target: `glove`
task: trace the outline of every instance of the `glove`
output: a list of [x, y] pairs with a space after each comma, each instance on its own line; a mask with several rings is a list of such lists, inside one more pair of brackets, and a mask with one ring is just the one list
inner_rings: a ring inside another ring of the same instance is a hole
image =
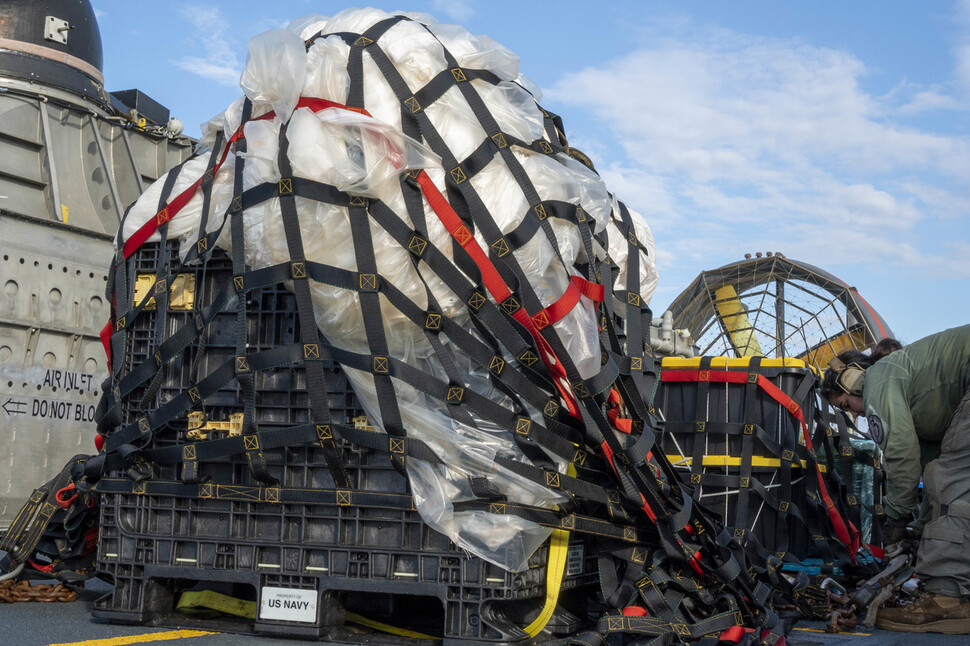
[[910, 519], [909, 517], [897, 518], [893, 518], [887, 514], [883, 516], [881, 527], [883, 543], [887, 547], [893, 544], [898, 543], [904, 539], [906, 535], [906, 529]]

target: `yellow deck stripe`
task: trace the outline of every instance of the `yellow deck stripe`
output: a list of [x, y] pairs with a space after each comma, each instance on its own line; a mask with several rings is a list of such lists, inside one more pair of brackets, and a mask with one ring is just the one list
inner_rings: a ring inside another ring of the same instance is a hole
[[219, 633], [205, 631], [191, 630], [177, 630], [173, 631], [167, 631], [102, 639], [98, 639], [75, 642], [55, 644], [51, 644], [47, 646], [122, 646], [130, 644], [137, 644], [196, 637], [210, 635]]

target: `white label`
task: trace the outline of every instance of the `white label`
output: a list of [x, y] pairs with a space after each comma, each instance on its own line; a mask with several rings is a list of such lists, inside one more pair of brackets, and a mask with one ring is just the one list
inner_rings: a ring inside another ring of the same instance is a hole
[[264, 587], [261, 591], [260, 619], [265, 619], [312, 623], [316, 623], [318, 594], [316, 590], [305, 590], [270, 587]]
[[583, 574], [584, 558], [584, 545], [581, 543], [576, 543], [569, 546], [567, 553], [566, 576], [577, 576]]

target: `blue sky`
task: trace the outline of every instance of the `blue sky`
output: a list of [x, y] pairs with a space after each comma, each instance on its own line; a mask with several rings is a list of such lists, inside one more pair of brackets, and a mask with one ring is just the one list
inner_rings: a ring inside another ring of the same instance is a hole
[[[742, 259], [744, 253], [770, 250], [823, 267], [855, 287], [885, 318], [904, 344], [940, 329], [970, 322], [970, 0], [875, 0], [796, 2], [733, 0], [574, 2], [454, 0], [416, 0], [410, 3], [371, 3], [387, 10], [423, 11], [495, 39], [521, 56], [521, 70], [544, 90], [543, 106], [561, 115], [571, 144], [589, 153], [612, 191], [647, 218], [656, 239], [661, 281], [652, 305], [662, 310], [700, 271]], [[109, 90], [140, 88], [185, 122], [187, 134], [198, 135], [200, 125], [241, 94], [238, 84], [250, 37], [311, 12], [332, 15], [349, 5], [313, 0], [170, 2], [161, 11], [156, 3], [93, 0], [103, 34], [105, 83]]]

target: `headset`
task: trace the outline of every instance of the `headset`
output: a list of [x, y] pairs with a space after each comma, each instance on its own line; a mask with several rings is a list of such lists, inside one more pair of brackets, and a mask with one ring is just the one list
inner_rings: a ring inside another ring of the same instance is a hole
[[836, 373], [836, 385], [847, 394], [857, 396], [862, 396], [866, 369], [857, 363], [851, 363], [847, 365], [836, 356], [829, 363], [829, 368], [833, 369]]

